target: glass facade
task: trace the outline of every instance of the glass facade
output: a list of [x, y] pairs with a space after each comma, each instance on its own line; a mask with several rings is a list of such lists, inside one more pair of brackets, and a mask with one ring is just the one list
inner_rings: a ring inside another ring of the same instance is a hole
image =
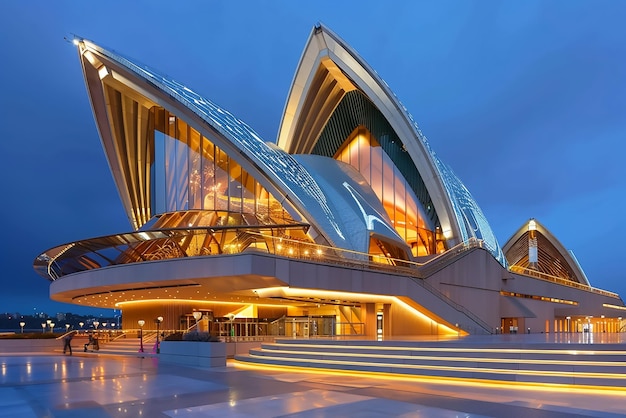
[[170, 212], [195, 210], [226, 212], [232, 218], [241, 219], [242, 224], [280, 224], [292, 222], [291, 218], [276, 199], [236, 162], [221, 149], [182, 120], [163, 109], [155, 107], [151, 111], [150, 118], [153, 123], [153, 163], [151, 167], [152, 189], [151, 198], [152, 214], [156, 215]]
[[507, 266], [506, 258], [482, 211], [465, 186], [452, 170], [452, 169], [445, 165], [433, 154], [433, 158], [436, 166], [441, 176], [457, 219], [459, 223], [462, 241], [467, 241], [472, 238], [475, 238], [483, 241], [485, 246], [502, 266]]
[[435, 243], [434, 228], [430, 225], [420, 202], [402, 174], [371, 133], [365, 127], [359, 126], [349, 137], [344, 148], [339, 151], [336, 158], [355, 167], [363, 176], [381, 201], [396, 231], [411, 247], [414, 256], [421, 256], [435, 253]]

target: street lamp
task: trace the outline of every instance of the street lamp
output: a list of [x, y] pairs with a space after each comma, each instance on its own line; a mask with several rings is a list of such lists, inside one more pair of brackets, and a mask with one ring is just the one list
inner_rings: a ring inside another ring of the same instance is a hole
[[144, 352], [143, 343], [143, 326], [145, 325], [145, 321], [143, 320], [138, 320], [138, 324], [140, 329], [140, 349], [139, 351], [143, 353]]
[[24, 328], [25, 324], [26, 323], [22, 321], [22, 322], [19, 323], [19, 324], [21, 328], [21, 333], [23, 333]]
[[196, 322], [196, 331], [199, 331], [198, 326], [198, 322], [202, 317], [202, 313], [198, 311], [194, 311], [193, 314], [193, 316]]
[[45, 329], [47, 324], [45, 323], [41, 323], [42, 329], [42, 333], [46, 332], [45, 331]]
[[49, 324], [50, 328], [50, 332], [53, 333], [54, 331], [54, 329], [55, 323], [52, 322]]
[[100, 323], [99, 321], [93, 321], [94, 329], [95, 327], [96, 331]]
[[160, 352], [159, 336], [160, 332], [160, 324], [163, 320], [163, 318], [164, 317], [160, 316], [155, 319], [155, 320], [157, 328], [156, 345], [156, 353], [159, 354]]
[[66, 330], [66, 332], [68, 332], [70, 327], [70, 324], [68, 323], [65, 324]]
[[79, 325], [81, 328], [82, 329], [84, 325], [84, 322], [79, 322]]

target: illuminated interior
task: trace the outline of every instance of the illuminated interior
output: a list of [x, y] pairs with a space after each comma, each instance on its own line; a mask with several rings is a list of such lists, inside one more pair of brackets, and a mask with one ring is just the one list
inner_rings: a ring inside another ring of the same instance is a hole
[[[402, 174], [369, 131], [365, 127], [359, 126], [346, 141], [345, 145], [338, 153], [335, 158], [353, 166], [361, 173], [381, 201], [397, 232], [411, 247], [414, 256], [423, 256], [435, 253], [435, 226], [431, 225], [420, 202]], [[442, 250], [444, 244], [440, 239], [437, 244]]]
[[[151, 173], [153, 177], [152, 204], [155, 214], [194, 209], [225, 212], [231, 216], [236, 215], [245, 224], [279, 224], [291, 222], [291, 218], [276, 199], [245, 170], [225, 152], [180, 119], [161, 108], [152, 108], [149, 117], [154, 119], [154, 162], [151, 167]], [[209, 226], [215, 223], [204, 223]]]
[[[220, 225], [224, 216], [236, 217], [246, 224], [279, 224], [291, 222], [291, 218], [278, 201], [245, 170], [225, 152], [181, 119], [110, 77], [106, 77], [103, 82], [108, 100], [113, 104], [109, 108], [109, 117], [113, 124], [117, 144], [123, 144], [127, 152], [117, 159], [127, 174], [128, 189], [135, 191], [130, 195], [134, 198], [133, 209], [139, 227], [156, 215], [167, 212], [195, 210], [215, 211], [215, 218], [211, 220], [205, 216], [197, 225]], [[187, 226], [182, 224], [173, 226], [170, 221], [170, 227]], [[138, 126], [131, 130], [129, 124]]]

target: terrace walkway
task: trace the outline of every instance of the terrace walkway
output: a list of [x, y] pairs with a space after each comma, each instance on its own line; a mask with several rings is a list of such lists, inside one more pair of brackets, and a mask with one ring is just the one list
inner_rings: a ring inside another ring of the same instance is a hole
[[[158, 357], [138, 358], [134, 356], [102, 355], [75, 350], [74, 356], [28, 353], [0, 355], [0, 417], [183, 417], [207, 416], [270, 417], [366, 416], [477, 417], [611, 417], [626, 416], [626, 389], [592, 390], [568, 386], [561, 387], [496, 385], [477, 382], [456, 382], [410, 377], [395, 377], [325, 371], [321, 372], [274, 368], [259, 368], [232, 361], [222, 368], [205, 369], [160, 363]], [[602, 346], [602, 339], [611, 344], [623, 344], [620, 334], [600, 336], [589, 347]], [[517, 339], [526, 338], [530, 345], [535, 340], [545, 341], [549, 336], [521, 335]], [[481, 344], [479, 337], [492, 344], [495, 336], [475, 337], [473, 343]], [[502, 341], [515, 336], [500, 336]], [[563, 349], [569, 342], [562, 341]]]

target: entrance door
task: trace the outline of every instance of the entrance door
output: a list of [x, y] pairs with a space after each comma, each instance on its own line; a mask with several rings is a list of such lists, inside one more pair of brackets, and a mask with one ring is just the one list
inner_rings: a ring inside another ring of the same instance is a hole
[[382, 332], [384, 331], [383, 327], [384, 321], [383, 312], [378, 312], [377, 315], [377, 340], [382, 342], [384, 333]]
[[518, 322], [518, 318], [501, 318], [501, 332], [504, 333], [517, 334], [518, 332], [519, 323]]

